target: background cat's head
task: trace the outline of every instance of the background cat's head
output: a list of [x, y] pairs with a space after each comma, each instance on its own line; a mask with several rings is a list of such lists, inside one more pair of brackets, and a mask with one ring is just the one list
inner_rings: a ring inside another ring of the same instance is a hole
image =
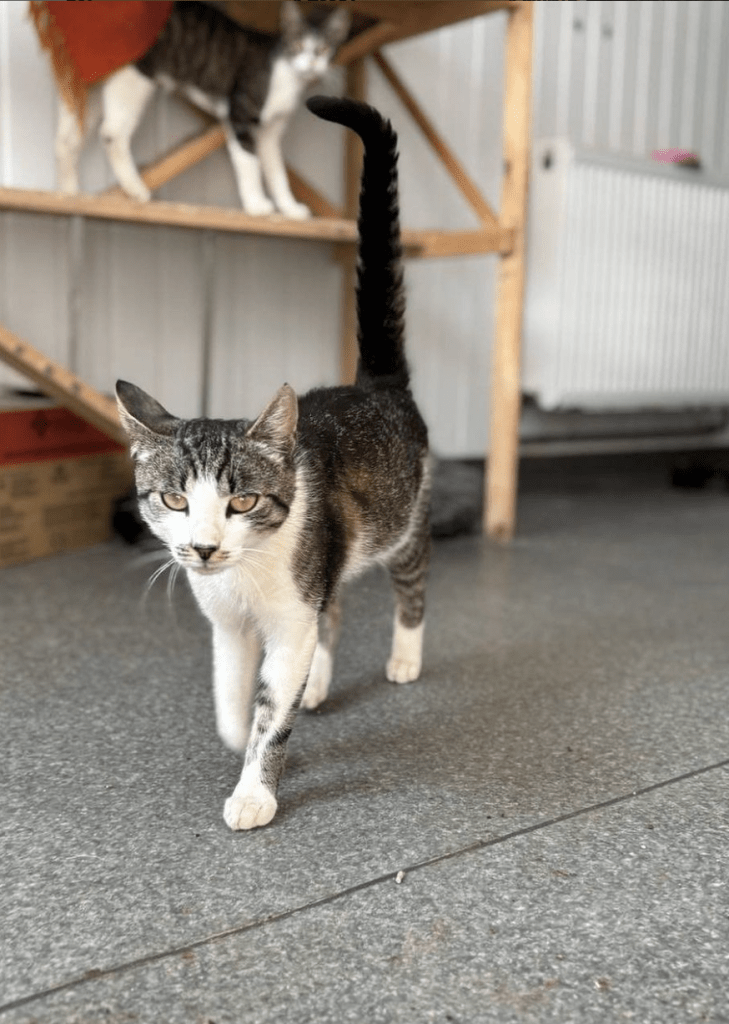
[[351, 24], [350, 14], [344, 7], [337, 9], [319, 24], [312, 24], [304, 17], [296, 0], [283, 0], [280, 13], [283, 51], [296, 71], [300, 79], [308, 84], [315, 82], [325, 74], [337, 49], [346, 38]]
[[265, 538], [285, 522], [294, 497], [296, 480], [294, 461], [298, 407], [295, 393], [287, 384], [282, 387], [256, 421], [237, 420], [177, 419], [137, 386], [120, 380], [117, 384], [117, 400], [121, 421], [130, 439], [140, 512], [154, 534], [165, 544], [180, 565], [209, 574], [242, 562], [247, 552], [258, 549]]

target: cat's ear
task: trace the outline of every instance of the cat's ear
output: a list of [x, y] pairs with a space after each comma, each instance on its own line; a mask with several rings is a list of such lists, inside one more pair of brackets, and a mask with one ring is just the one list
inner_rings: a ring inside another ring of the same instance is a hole
[[247, 432], [247, 437], [271, 447], [279, 454], [285, 456], [290, 455], [294, 448], [298, 418], [298, 402], [295, 392], [288, 384], [284, 384], [277, 392], [264, 410]]
[[351, 17], [349, 11], [342, 7], [339, 7], [332, 13], [322, 26], [321, 31], [330, 46], [334, 49], [338, 48], [346, 38], [349, 32], [351, 24]]
[[283, 0], [280, 7], [280, 24], [282, 33], [286, 39], [295, 39], [301, 34], [305, 26], [305, 22], [298, 3], [294, 0]]
[[129, 436], [132, 455], [136, 458], [143, 457], [143, 453], [159, 445], [160, 439], [166, 439], [172, 436], [179, 421], [165, 410], [162, 405], [138, 387], [125, 381], [119, 380], [116, 385], [117, 404], [122, 425]]

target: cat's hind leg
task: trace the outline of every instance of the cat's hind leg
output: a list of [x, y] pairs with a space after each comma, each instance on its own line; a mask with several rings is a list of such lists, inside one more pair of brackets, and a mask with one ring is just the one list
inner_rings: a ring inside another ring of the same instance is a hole
[[155, 88], [155, 83], [130, 64], [113, 74], [102, 84], [103, 118], [101, 128], [101, 137], [109, 161], [119, 184], [130, 197], [143, 201], [149, 200], [151, 194], [140, 175], [131, 153], [131, 140]]
[[306, 686], [302, 700], [302, 707], [308, 710], [312, 710], [319, 706], [327, 697], [332, 676], [334, 654], [339, 634], [341, 618], [341, 607], [337, 601], [332, 601], [324, 612], [320, 615], [318, 627], [318, 637]]
[[213, 684], [217, 731], [224, 744], [230, 749], [241, 754], [245, 751], [250, 731], [252, 699], [255, 686], [260, 655], [260, 643], [254, 629], [246, 624], [239, 629], [213, 624]]
[[430, 539], [426, 521], [403, 551], [399, 552], [388, 565], [396, 596], [396, 605], [391, 653], [386, 668], [386, 675], [391, 682], [404, 683], [416, 680], [421, 675], [426, 576], [430, 551]]
[[57, 175], [57, 185], [60, 191], [69, 194], [77, 194], [80, 190], [78, 170], [81, 152], [88, 135], [98, 124], [101, 113], [98, 92], [90, 90], [83, 122], [82, 123], [74, 112], [59, 95], [57, 128], [55, 142], [55, 148]]

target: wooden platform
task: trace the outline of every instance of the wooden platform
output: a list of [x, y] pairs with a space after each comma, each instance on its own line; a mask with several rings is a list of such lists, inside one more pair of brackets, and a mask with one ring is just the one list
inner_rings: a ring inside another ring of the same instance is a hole
[[[476, 226], [471, 230], [402, 230], [406, 257], [422, 259], [496, 253], [500, 260], [491, 388], [491, 422], [485, 502], [485, 527], [489, 535], [501, 541], [510, 539], [515, 527], [520, 403], [520, 347], [524, 277], [533, 5], [529, 0], [358, 0], [349, 7], [353, 13], [353, 32], [338, 53], [337, 62], [346, 66], [347, 95], [366, 99], [366, 58], [373, 59], [472, 209]], [[507, 11], [503, 135], [504, 171], [500, 214], [494, 211], [379, 48], [390, 43], [498, 10]], [[343, 265], [342, 380], [352, 380], [357, 357], [354, 288], [356, 217], [360, 167], [359, 141], [348, 132], [345, 138], [345, 208], [341, 211], [290, 168], [292, 191], [316, 216], [306, 221], [292, 221], [282, 217], [252, 218], [238, 209], [155, 201], [140, 204], [114, 188], [100, 195], [69, 196], [61, 193], [19, 189], [0, 189], [0, 209], [145, 224], [313, 240], [334, 245]], [[4, 328], [0, 328], [0, 357], [116, 438], [120, 429], [112, 403]], [[143, 178], [152, 192], [226, 143], [221, 127], [212, 124], [204, 133], [180, 145], [143, 170]], [[279, 1], [226, 0], [225, 9], [235, 20], [267, 32], [277, 29]], [[319, 11], [342, 0], [300, 0], [306, 6]]]

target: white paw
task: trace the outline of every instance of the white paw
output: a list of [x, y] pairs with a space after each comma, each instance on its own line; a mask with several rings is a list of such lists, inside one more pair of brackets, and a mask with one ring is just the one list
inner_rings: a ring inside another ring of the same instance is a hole
[[248, 215], [256, 217], [261, 216], [268, 216], [275, 212], [275, 205], [267, 198], [262, 196], [258, 199], [244, 204], [244, 210]]
[[312, 215], [310, 210], [305, 204], [294, 202], [294, 203], [279, 207], [280, 213], [287, 218], [295, 220], [305, 220], [310, 219]]
[[388, 680], [398, 683], [407, 683], [416, 680], [420, 674], [422, 658], [423, 623], [411, 628], [401, 625], [396, 615], [391, 655], [386, 667], [386, 673]]
[[79, 194], [80, 190], [78, 179], [73, 176], [69, 176], [59, 175], [58, 184], [58, 191], [68, 195], [75, 195]]
[[239, 784], [233, 794], [226, 801], [224, 807], [224, 819], [227, 825], [233, 830], [245, 830], [266, 825], [271, 821], [277, 811], [277, 802], [271, 791], [258, 782], [255, 786]]
[[141, 202], [148, 202], [151, 198], [151, 191], [142, 183], [133, 185], [129, 184], [123, 188], [131, 198]]
[[327, 697], [332, 675], [332, 658], [327, 650], [318, 645], [315, 650], [306, 686], [301, 703], [302, 707], [307, 710], [312, 710], [319, 706]]
[[389, 681], [401, 684], [414, 681], [420, 676], [421, 665], [420, 660], [415, 661], [405, 660], [401, 658], [391, 657], [388, 662], [386, 668], [386, 674]]

